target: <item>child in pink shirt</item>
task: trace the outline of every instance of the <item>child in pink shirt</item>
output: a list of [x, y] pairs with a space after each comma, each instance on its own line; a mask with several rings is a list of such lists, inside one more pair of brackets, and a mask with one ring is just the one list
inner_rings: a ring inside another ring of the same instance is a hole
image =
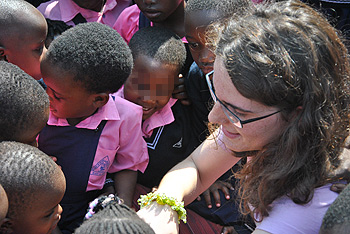
[[106, 173], [114, 173], [115, 190], [121, 199], [130, 207], [137, 178], [137, 171], [144, 171], [148, 162], [147, 146], [142, 137], [141, 127], [142, 117], [142, 108], [119, 97], [113, 97], [109, 94], [117, 91], [122, 85], [131, 72], [132, 66], [132, 55], [127, 45], [116, 31], [109, 27], [98, 23], [84, 23], [69, 29], [53, 41], [42, 61], [41, 68], [44, 80], [50, 100], [50, 115], [48, 124], [39, 135], [39, 148], [48, 154], [57, 157], [57, 162], [62, 168], [67, 180], [67, 191], [62, 201], [63, 213], [59, 226], [64, 233], [70, 233], [82, 223], [89, 202], [98, 196], [105, 183]]
[[26, 1], [18, 0], [2, 0], [0, 3], [0, 60], [4, 60], [18, 66], [28, 74], [37, 80], [41, 79], [40, 66], [40, 61], [46, 50], [45, 45], [44, 46], [47, 33], [47, 24], [45, 19], [41, 13], [36, 8]]
[[[124, 10], [120, 15], [120, 16], [113, 26], [127, 42], [128, 43], [133, 35], [139, 28], [150, 25], [149, 23], [151, 22], [153, 26], [161, 26], [167, 28], [175, 33], [181, 37], [181, 38], [185, 36], [184, 29], [184, 16], [185, 0], [157, 0], [151, 1], [135, 0], [136, 4], [129, 7]], [[144, 24], [142, 20], [148, 20], [148, 25], [141, 25], [139, 23]]]
[[54, 20], [58, 20], [63, 21], [67, 24], [73, 26], [79, 23], [88, 22], [98, 22], [112, 27], [116, 21], [121, 12], [127, 7], [131, 5], [132, 0], [105, 0], [107, 1], [99, 0], [90, 1], [82, 0], [50, 0], [52, 1], [45, 2], [39, 5], [38, 10], [47, 18]]

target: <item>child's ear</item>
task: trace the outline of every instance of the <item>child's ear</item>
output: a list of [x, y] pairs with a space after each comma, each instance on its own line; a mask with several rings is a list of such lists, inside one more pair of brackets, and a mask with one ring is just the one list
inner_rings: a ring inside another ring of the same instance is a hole
[[13, 232], [12, 228], [13, 230], [13, 221], [12, 223], [11, 219], [7, 218], [4, 218], [0, 223], [0, 233], [11, 233]]
[[107, 93], [97, 93], [99, 94], [94, 94], [93, 101], [93, 105], [97, 108], [104, 106], [108, 101], [109, 99], [109, 94]]
[[4, 47], [0, 45], [0, 61], [5, 60], [3, 61], [7, 61], [6, 56], [6, 51]]

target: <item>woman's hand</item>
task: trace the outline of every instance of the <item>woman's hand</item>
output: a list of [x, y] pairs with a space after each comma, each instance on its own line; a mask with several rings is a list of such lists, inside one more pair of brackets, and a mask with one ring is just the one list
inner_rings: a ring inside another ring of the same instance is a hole
[[160, 205], [156, 202], [152, 202], [150, 205], [139, 210], [137, 213], [145, 222], [149, 224], [156, 234], [177, 234], [179, 229], [178, 218], [177, 212], [171, 209], [170, 206], [166, 205]]

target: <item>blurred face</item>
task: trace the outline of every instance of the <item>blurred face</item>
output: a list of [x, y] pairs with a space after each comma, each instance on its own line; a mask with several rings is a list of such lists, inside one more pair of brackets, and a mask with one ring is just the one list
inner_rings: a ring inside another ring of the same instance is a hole
[[73, 79], [73, 75], [58, 68], [55, 68], [49, 63], [44, 59], [41, 65], [42, 76], [47, 87], [46, 91], [49, 97], [50, 101], [50, 112], [58, 118], [75, 119], [79, 118], [83, 119], [93, 114], [97, 109], [94, 105], [94, 95], [90, 93], [84, 88], [80, 82], [75, 82]]
[[105, 1], [106, 0], [73, 0], [76, 4], [82, 8], [88, 9], [99, 12], [103, 8]]
[[168, 102], [172, 94], [174, 87], [174, 83], [178, 76], [179, 72], [179, 68], [173, 65], [164, 64], [141, 54], [135, 61], [133, 70], [126, 82], [124, 88], [124, 98], [143, 107], [143, 120], [147, 119], [157, 111], [161, 110]]
[[47, 24], [45, 18], [41, 15], [39, 11], [34, 11], [33, 14], [39, 14], [34, 18], [37, 20], [29, 20], [23, 25], [18, 25], [18, 29], [13, 31], [3, 42], [4, 51], [5, 59], [9, 62], [14, 64], [18, 66], [28, 74], [37, 80], [41, 78], [40, 66], [40, 62], [44, 53], [47, 51], [44, 45], [47, 33]]
[[13, 229], [15, 234], [50, 234], [56, 228], [57, 224], [60, 219], [62, 211], [62, 208], [59, 204], [63, 197], [65, 190], [66, 182], [62, 171], [57, 167], [57, 173], [54, 174], [55, 178], [55, 183], [53, 188], [43, 191], [39, 191], [35, 194], [36, 198], [33, 204], [32, 204], [25, 209], [21, 213], [20, 217], [13, 218], [9, 217], [13, 220]]
[[[216, 102], [209, 115], [209, 122], [220, 124], [222, 127], [222, 131], [223, 135], [222, 140], [226, 147], [236, 152], [242, 152], [260, 150], [269, 143], [280, 136], [286, 127], [287, 123], [281, 116], [281, 112], [257, 121], [249, 123], [243, 125], [243, 128], [236, 127], [227, 117], [224, 113], [220, 103]], [[214, 71], [213, 82], [217, 98], [221, 100], [226, 106], [242, 120], [245, 120], [260, 117], [278, 111], [277, 107], [270, 107], [258, 102], [249, 99], [242, 96], [233, 84], [229, 75], [222, 61], [221, 57], [217, 57], [214, 63]]]
[[138, 6], [142, 12], [150, 21], [158, 23], [163, 21], [167, 19], [179, 6], [184, 0], [135, 0], [135, 2]]
[[213, 70], [213, 66], [215, 58], [215, 55], [206, 47], [205, 32], [209, 24], [219, 17], [217, 15], [214, 11], [207, 11], [201, 10], [203, 11], [199, 11], [191, 12], [191, 14], [185, 14], [185, 28], [186, 38], [193, 58], [196, 63], [205, 75], [206, 74]]

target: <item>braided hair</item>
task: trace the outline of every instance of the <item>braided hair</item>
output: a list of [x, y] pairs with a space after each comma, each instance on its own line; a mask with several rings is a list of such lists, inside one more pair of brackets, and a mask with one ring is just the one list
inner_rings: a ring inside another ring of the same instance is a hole
[[135, 211], [130, 208], [124, 204], [119, 204], [116, 200], [115, 202], [111, 202], [103, 209], [99, 211], [95, 214], [89, 219], [84, 222], [80, 227], [75, 230], [74, 234], [96, 233], [111, 234], [126, 234], [124, 233], [133, 234], [154, 234], [153, 229], [138, 216]]

